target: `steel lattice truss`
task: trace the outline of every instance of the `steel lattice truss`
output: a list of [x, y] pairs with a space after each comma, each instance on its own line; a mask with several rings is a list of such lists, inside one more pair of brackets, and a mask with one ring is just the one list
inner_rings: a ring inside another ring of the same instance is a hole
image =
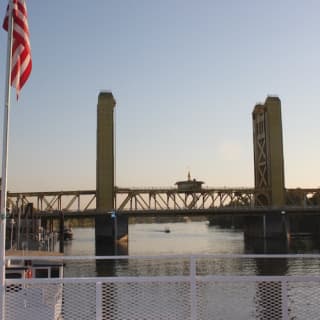
[[161, 210], [194, 209], [199, 209], [216, 208], [230, 206], [235, 207], [242, 206], [253, 207], [256, 191], [253, 189], [212, 189], [210, 188], [192, 192], [193, 191], [183, 192], [173, 188], [171, 189], [118, 189], [117, 196], [117, 208], [120, 210], [128, 210], [132, 211], [137, 210]]
[[37, 192], [8, 193], [8, 207], [14, 210], [15, 209], [20, 208], [26, 206], [31, 203], [36, 211], [44, 212], [63, 211], [78, 211], [95, 210], [96, 206], [96, 190], [86, 190], [84, 191], [63, 191]]
[[260, 188], [267, 188], [270, 184], [269, 170], [268, 163], [267, 139], [265, 123], [265, 112], [260, 113], [255, 113], [255, 124], [253, 127], [255, 140], [254, 138], [254, 154], [256, 166], [255, 167], [255, 185]]
[[[217, 208], [260, 208], [266, 205], [258, 202], [261, 195], [269, 199], [269, 193], [265, 190], [259, 190], [252, 188], [204, 188], [199, 191], [194, 191], [182, 192], [175, 188], [115, 188], [115, 209], [121, 211], [174, 210], [208, 209]], [[8, 206], [12, 211], [32, 203], [34, 211], [43, 212], [52, 212], [56, 211], [73, 212], [87, 212], [96, 210], [96, 190], [86, 190], [84, 191], [35, 192], [13, 193], [8, 193]], [[286, 189], [286, 205], [294, 207], [315, 207], [320, 206], [320, 189]]]

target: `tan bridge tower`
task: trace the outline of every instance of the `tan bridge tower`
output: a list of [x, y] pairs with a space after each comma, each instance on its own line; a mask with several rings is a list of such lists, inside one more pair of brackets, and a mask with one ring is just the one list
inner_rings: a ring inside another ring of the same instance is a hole
[[285, 203], [284, 163], [283, 150], [282, 124], [281, 113], [281, 100], [277, 97], [272, 97], [268, 96], [264, 105], [260, 104], [256, 105], [252, 113], [253, 127], [254, 157], [255, 189], [265, 190], [264, 192], [257, 197], [256, 202], [259, 205], [267, 205], [275, 207], [282, 207]]
[[269, 213], [261, 217], [257, 217], [249, 216], [245, 218], [245, 229], [244, 231], [245, 237], [265, 238], [283, 238], [285, 241], [289, 230], [288, 219], [282, 214], [285, 203], [284, 172], [283, 142], [282, 133], [281, 106], [280, 98], [268, 96], [264, 104], [257, 104], [252, 112], [253, 128], [254, 160], [255, 189], [259, 191], [255, 199], [255, 204], [277, 208], [279, 208], [279, 212], [273, 213]]
[[100, 92], [98, 99], [97, 112], [97, 148], [96, 171], [96, 207], [98, 211], [110, 211], [114, 209], [114, 109], [116, 102], [111, 92]]
[[112, 253], [113, 247], [109, 245], [114, 243], [118, 240], [128, 235], [128, 217], [124, 216], [118, 217], [114, 211], [115, 207], [114, 180], [115, 175], [114, 170], [114, 110], [116, 102], [111, 92], [100, 92], [98, 99], [97, 112], [97, 148], [96, 171], [96, 205], [97, 211], [102, 215], [95, 218], [96, 255]]

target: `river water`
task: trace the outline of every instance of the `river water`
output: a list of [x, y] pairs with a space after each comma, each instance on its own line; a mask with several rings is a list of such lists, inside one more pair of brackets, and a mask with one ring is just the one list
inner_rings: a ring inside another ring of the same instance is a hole
[[[287, 241], [254, 239], [246, 240], [242, 230], [222, 228], [210, 225], [208, 221], [194, 221], [159, 223], [129, 223], [129, 241], [127, 247], [120, 247], [114, 254], [126, 254], [130, 256], [188, 255], [207, 254], [246, 254], [281, 253], [302, 254], [318, 253], [320, 247], [318, 241], [306, 236], [294, 238]], [[296, 274], [300, 275], [313, 274], [320, 274], [320, 259], [294, 259], [242, 259], [236, 263], [230, 263], [231, 259], [215, 259], [215, 269], [210, 271], [215, 274], [251, 275], [287, 275]], [[131, 263], [132, 269], [131, 271], [129, 262], [124, 269], [124, 263], [119, 263], [115, 266], [110, 267], [106, 261], [94, 263], [87, 261], [81, 262], [75, 261], [74, 263], [69, 262], [66, 267], [66, 276], [94, 276], [138, 274], [139, 265]], [[87, 227], [85, 228], [74, 228], [74, 239], [65, 243], [64, 252], [66, 256], [96, 256], [94, 228]], [[158, 261], [154, 270], [148, 265], [148, 271], [144, 270], [144, 264], [140, 265], [141, 272], [154, 275], [158, 272]], [[172, 261], [165, 260], [160, 262], [172, 266]], [[175, 269], [175, 273], [180, 271]]]
[[[287, 241], [265, 241], [256, 239], [246, 240], [242, 230], [209, 225], [207, 220], [163, 223], [129, 223], [129, 241], [127, 247], [120, 247], [116, 253], [129, 255], [131, 259], [117, 260], [66, 260], [65, 277], [128, 276], [157, 276], [190, 276], [190, 262], [186, 255], [202, 255], [197, 261], [197, 275], [229, 275], [233, 276], [276, 275], [320, 275], [320, 259], [302, 257], [296, 258], [248, 258], [230, 257], [231, 254], [308, 253], [319, 253], [319, 243], [313, 239], [305, 236], [291, 239]], [[257, 319], [282, 319], [281, 303], [282, 299], [281, 286], [276, 281], [270, 285], [262, 283], [247, 282], [243, 283], [210, 282], [201, 284], [198, 289], [198, 318], [203, 320], [220, 319], [252, 320]], [[107, 298], [105, 304], [108, 308], [106, 318], [119, 319], [186, 319], [190, 317], [189, 301], [190, 297], [186, 285], [152, 283], [139, 285], [132, 283], [128, 286], [120, 283], [112, 286], [113, 290], [111, 295], [107, 294], [107, 285], [104, 294]], [[319, 319], [318, 301], [319, 293], [317, 282], [290, 287], [289, 299], [289, 319], [301, 320], [310, 319]], [[74, 239], [65, 243], [64, 250], [66, 256], [95, 256], [95, 233], [92, 227], [74, 228]], [[72, 307], [77, 302], [79, 306], [84, 304], [81, 295], [70, 294]], [[95, 305], [95, 291], [85, 297], [86, 305]], [[89, 306], [81, 319], [92, 319]], [[213, 257], [209, 254], [225, 254], [229, 257]], [[152, 310], [148, 317], [144, 317], [148, 310]], [[164, 256], [164, 259], [152, 259], [155, 257]], [[143, 255], [143, 259], [134, 257]], [[78, 314], [74, 319], [80, 319]]]

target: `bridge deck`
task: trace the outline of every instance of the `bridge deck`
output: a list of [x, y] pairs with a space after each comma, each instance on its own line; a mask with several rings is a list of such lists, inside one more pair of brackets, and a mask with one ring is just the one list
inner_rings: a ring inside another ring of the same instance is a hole
[[[301, 189], [286, 189], [286, 206], [280, 209], [271, 207], [265, 204], [259, 202], [259, 195], [263, 194], [268, 198], [268, 190], [259, 190], [252, 188], [203, 188], [199, 190], [187, 191], [182, 191], [175, 188], [117, 188], [115, 190], [115, 210], [120, 213], [126, 213], [137, 216], [142, 215], [153, 215], [157, 214], [166, 215], [199, 215], [224, 214], [228, 213], [237, 214], [248, 214], [286, 211], [287, 213], [302, 212], [315, 214], [320, 210], [320, 188], [313, 189], [311, 188]], [[100, 214], [96, 210], [96, 190], [81, 190], [79, 191], [60, 191], [38, 192], [8, 193], [8, 204], [11, 211], [16, 211], [31, 203], [35, 212], [43, 212], [50, 213], [55, 216], [58, 212], [62, 212], [66, 215], [94, 216]]]

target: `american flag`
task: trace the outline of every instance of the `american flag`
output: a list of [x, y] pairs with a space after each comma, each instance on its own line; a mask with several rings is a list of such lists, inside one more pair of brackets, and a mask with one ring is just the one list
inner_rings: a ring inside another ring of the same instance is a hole
[[[28, 79], [32, 69], [32, 65], [31, 50], [29, 38], [29, 30], [27, 18], [27, 10], [25, 0], [12, 0], [13, 4], [12, 14], [13, 22], [12, 53], [11, 80], [11, 85], [16, 88], [17, 99], [18, 98], [20, 91]], [[8, 32], [9, 21], [8, 20], [9, 5], [7, 11], [3, 24], [3, 28]]]

